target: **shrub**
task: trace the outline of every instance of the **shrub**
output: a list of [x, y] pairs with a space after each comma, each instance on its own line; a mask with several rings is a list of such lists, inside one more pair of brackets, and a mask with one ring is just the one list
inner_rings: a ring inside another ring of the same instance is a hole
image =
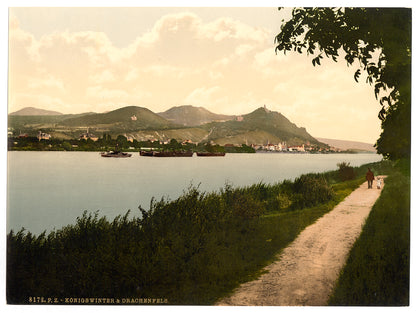
[[317, 204], [326, 202], [332, 199], [334, 194], [332, 188], [328, 184], [324, 177], [320, 175], [314, 174], [306, 174], [308, 175], [303, 175], [296, 179], [293, 185], [293, 189], [295, 193], [294, 197], [294, 201], [292, 205], [293, 209], [300, 209], [313, 206]]
[[250, 220], [258, 217], [264, 213], [264, 207], [250, 195], [244, 194], [236, 190], [233, 195], [233, 200], [231, 205], [233, 214], [236, 217], [245, 220]]
[[340, 162], [342, 163], [338, 163], [337, 165], [339, 169], [339, 176], [341, 180], [341, 181], [345, 181], [354, 179], [356, 175], [355, 176], [354, 168], [350, 166], [350, 163], [344, 162]]
[[279, 193], [275, 198], [270, 201], [269, 205], [272, 211], [273, 210], [279, 210], [283, 211], [288, 209], [291, 206], [292, 202], [292, 201], [289, 196], [285, 193]]

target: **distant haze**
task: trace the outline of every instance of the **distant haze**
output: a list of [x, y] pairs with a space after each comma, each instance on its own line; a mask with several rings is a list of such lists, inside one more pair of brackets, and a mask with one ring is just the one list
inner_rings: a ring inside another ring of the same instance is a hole
[[321, 142], [328, 144], [330, 146], [344, 150], [356, 150], [369, 151], [376, 152], [376, 150], [374, 146], [373, 147], [374, 144], [359, 142], [342, 140], [323, 138], [315, 138]]

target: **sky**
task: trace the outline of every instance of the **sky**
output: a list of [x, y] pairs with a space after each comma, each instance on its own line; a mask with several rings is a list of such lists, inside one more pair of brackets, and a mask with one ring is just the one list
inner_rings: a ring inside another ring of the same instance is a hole
[[282, 19], [289, 20], [291, 11], [289, 7], [280, 11], [273, 7], [247, 7], [60, 7], [9, 7], [8, 113], [14, 112], [28, 106], [67, 113], [104, 112], [131, 105], [145, 107], [155, 112], [162, 112], [174, 106], [187, 105], [200, 106], [219, 114], [246, 114], [266, 105], [269, 110], [280, 112], [299, 127], [305, 127], [312, 136], [375, 143], [381, 131], [378, 115], [380, 108], [372, 87], [365, 83], [365, 77], [358, 84], [353, 77], [356, 67], [348, 67], [342, 58], [339, 62], [323, 59], [320, 66], [312, 66], [312, 57], [302, 54], [275, 52], [274, 38], [279, 31]]

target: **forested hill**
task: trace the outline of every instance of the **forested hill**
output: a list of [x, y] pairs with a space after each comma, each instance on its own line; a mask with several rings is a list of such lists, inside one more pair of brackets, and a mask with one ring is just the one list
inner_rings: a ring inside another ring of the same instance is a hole
[[245, 140], [249, 144], [253, 143], [262, 144], [284, 142], [291, 144], [300, 144], [308, 142], [312, 144], [320, 144], [317, 140], [307, 132], [305, 128], [297, 126], [280, 113], [276, 112], [270, 111], [263, 106], [248, 114], [240, 116], [233, 120], [220, 123], [211, 123], [204, 126], [211, 129], [210, 139], [218, 140], [223, 143], [225, 138], [239, 140], [243, 144]]
[[133, 130], [154, 129], [164, 129], [174, 127], [174, 123], [170, 122], [146, 108], [134, 106], [129, 106], [105, 113], [96, 113], [64, 120], [61, 124], [67, 126], [77, 127], [81, 126], [90, 127], [99, 127], [99, 125], [107, 125], [107, 127], [113, 127], [117, 128], [122, 127], [127, 130], [135, 131]]

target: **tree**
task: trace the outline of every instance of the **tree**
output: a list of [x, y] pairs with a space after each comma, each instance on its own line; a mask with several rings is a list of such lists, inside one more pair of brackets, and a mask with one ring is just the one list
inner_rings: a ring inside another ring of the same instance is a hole
[[67, 151], [71, 151], [72, 150], [72, 146], [69, 142], [65, 141], [63, 142], [62, 143], [62, 148]]
[[315, 56], [312, 60], [313, 65], [319, 65], [323, 55], [337, 62], [342, 52], [348, 66], [358, 61], [360, 68], [354, 73], [354, 78], [357, 82], [362, 72], [367, 73], [366, 82], [374, 87], [375, 97], [379, 100], [381, 107], [379, 114], [382, 124], [382, 132], [376, 144], [377, 151], [390, 159], [398, 159], [404, 157], [410, 157], [411, 113], [411, 9], [401, 8], [293, 8], [291, 20], [282, 24], [280, 33], [275, 37], [276, 51], [293, 51]]
[[104, 142], [110, 142], [112, 138], [111, 139], [111, 135], [108, 133], [103, 133], [103, 138], [102, 138]]
[[120, 145], [119, 146], [119, 148], [121, 148], [125, 149], [129, 147], [128, 141], [126, 137], [122, 135], [118, 135], [117, 139], [116, 140], [116, 144]]
[[168, 145], [167, 145], [169, 149], [174, 150], [178, 150], [182, 148], [180, 143], [175, 139], [171, 139]]

